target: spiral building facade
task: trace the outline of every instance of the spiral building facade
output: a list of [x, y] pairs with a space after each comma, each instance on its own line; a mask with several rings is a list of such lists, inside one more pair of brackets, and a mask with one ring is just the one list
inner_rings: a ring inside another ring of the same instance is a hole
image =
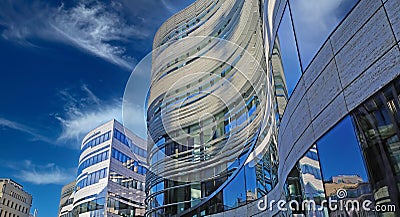
[[[146, 200], [149, 216], [196, 215], [206, 215], [226, 211], [248, 203], [266, 194], [278, 182], [277, 171], [278, 162], [276, 142], [276, 121], [279, 121], [279, 112], [286, 103], [287, 95], [283, 74], [278, 73], [274, 75], [267, 70], [264, 42], [265, 38], [263, 12], [264, 2], [257, 0], [200, 0], [169, 19], [157, 32], [154, 41], [152, 80], [148, 103], [148, 115], [150, 172], [147, 178], [148, 196]], [[280, 91], [279, 106], [274, 91]], [[280, 77], [279, 85], [274, 84], [275, 77]]]

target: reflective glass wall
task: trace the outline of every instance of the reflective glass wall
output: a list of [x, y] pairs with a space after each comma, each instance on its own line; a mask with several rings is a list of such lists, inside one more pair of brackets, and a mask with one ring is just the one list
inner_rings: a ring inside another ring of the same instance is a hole
[[[194, 5], [187, 8], [161, 27], [157, 34], [154, 45], [157, 50], [153, 54], [152, 84], [149, 95], [147, 114], [147, 121], [149, 133], [149, 152], [150, 170], [146, 179], [148, 216], [203, 216], [230, 210], [246, 204], [268, 193], [277, 183], [278, 159], [276, 139], [277, 133], [275, 121], [279, 121], [283, 111], [281, 104], [286, 105], [287, 95], [285, 79], [282, 73], [269, 74], [265, 53], [263, 33], [263, 1], [255, 0], [198, 0]], [[181, 27], [186, 27], [179, 31], [179, 39], [173, 34], [164, 35], [163, 31], [172, 32]], [[276, 80], [274, 88], [270, 86], [269, 79]], [[196, 20], [194, 28], [189, 20]], [[280, 94], [276, 99], [274, 93]], [[168, 42], [162, 47], [163, 41]]]
[[[307, 200], [313, 199], [317, 205], [315, 210], [307, 206], [292, 206], [297, 203], [288, 204], [289, 211], [285, 213], [281, 212], [280, 215], [294, 216], [298, 214], [308, 216], [363, 216], [367, 217], [374, 216], [399, 216], [400, 160], [400, 134], [399, 127], [400, 121], [399, 116], [400, 102], [400, 78], [397, 78], [359, 106], [316, 142], [298, 162], [286, 179], [285, 190], [288, 202], [297, 200], [300, 205]], [[322, 200], [338, 202], [321, 204]]]
[[373, 196], [378, 205], [386, 205], [395, 204], [397, 208], [399, 207], [400, 171], [400, 133], [399, 129], [400, 119], [399, 112], [400, 106], [399, 102], [400, 84], [400, 78], [398, 78], [378, 92], [372, 97], [357, 108], [353, 113], [353, 119], [356, 126], [358, 136], [360, 141], [362, 153], [365, 159], [372, 187]]
[[[322, 172], [327, 200], [338, 200], [337, 206], [339, 206], [338, 209], [333, 209], [329, 207], [330, 216], [378, 216], [373, 211], [367, 212], [362, 209], [356, 210], [348, 210], [340, 209], [341, 203], [345, 204], [349, 201], [355, 200], [361, 205], [366, 199], [374, 203], [370, 186], [369, 178], [367, 174], [367, 170], [354, 129], [350, 116], [347, 116], [317, 142], [317, 146], [319, 151], [321, 168]], [[371, 207], [375, 206], [371, 203]]]
[[[318, 52], [327, 40], [329, 36], [333, 31], [357, 3], [358, 0], [335, 1], [329, 0], [291, 0], [286, 3], [282, 18], [276, 17], [280, 22], [274, 43], [272, 53], [270, 58], [272, 63], [271, 67], [276, 78], [276, 90], [278, 102], [286, 94], [290, 97], [299, 80]], [[284, 86], [279, 82], [280, 78], [287, 81]], [[283, 109], [286, 105], [281, 103]]]
[[[334, 217], [349, 216], [378, 216], [376, 212], [360, 209], [351, 209], [354, 203], [362, 205], [365, 200], [371, 201], [370, 208], [375, 207], [375, 201], [373, 197], [370, 180], [367, 174], [367, 169], [354, 129], [351, 117], [347, 116], [313, 145], [303, 157], [299, 160], [297, 164], [292, 170], [286, 182], [286, 193], [288, 202], [295, 200], [299, 202], [300, 206], [295, 206], [289, 207], [288, 217], [295, 214], [301, 214], [307, 216], [330, 216]], [[315, 201], [315, 207], [307, 205], [308, 201]], [[302, 205], [307, 201], [306, 206]]]

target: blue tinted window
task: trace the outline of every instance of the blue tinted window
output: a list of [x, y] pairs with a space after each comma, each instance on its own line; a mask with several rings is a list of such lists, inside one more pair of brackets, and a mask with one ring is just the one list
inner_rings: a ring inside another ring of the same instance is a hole
[[82, 172], [83, 170], [93, 165], [108, 159], [108, 151], [107, 151], [100, 153], [87, 159], [78, 166], [78, 177]]
[[[117, 160], [121, 162], [122, 163], [131, 162], [132, 160], [130, 157], [124, 154], [116, 149], [113, 148], [112, 151], [113, 155], [112, 157]], [[147, 170], [144, 166], [140, 165], [139, 162], [135, 161], [133, 161], [133, 167], [131, 163], [123, 166], [125, 166], [125, 167], [134, 171], [136, 167], [138, 169], [137, 172], [138, 173], [143, 175], [146, 174]], [[144, 164], [146, 163], [141, 163]]]
[[[109, 132], [103, 134], [95, 138], [94, 138], [88, 142], [82, 147], [81, 152], [81, 153], [90, 147], [93, 147], [99, 145], [99, 144], [104, 142], [110, 139], [109, 134], [110, 134], [110, 130]], [[104, 139], [99, 139], [102, 138]]]

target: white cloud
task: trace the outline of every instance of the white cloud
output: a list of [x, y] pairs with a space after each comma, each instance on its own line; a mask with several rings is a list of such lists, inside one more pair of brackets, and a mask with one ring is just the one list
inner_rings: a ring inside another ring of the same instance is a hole
[[121, 106], [116, 103], [110, 105], [104, 106], [100, 106], [97, 108], [92, 110], [86, 111], [77, 110], [66, 114], [66, 117], [57, 117], [61, 124], [62, 124], [63, 130], [61, 134], [58, 138], [59, 141], [68, 140], [74, 139], [72, 140], [80, 141], [83, 137], [85, 135], [92, 130], [102, 124], [110, 120], [115, 119], [120, 120], [121, 114]]
[[100, 99], [90, 90], [86, 84], [83, 84], [82, 86], [82, 90], [85, 91], [88, 96], [90, 101], [92, 101], [98, 105], [100, 104]]
[[[117, 99], [110, 102], [103, 102], [96, 96], [93, 93], [86, 85], [82, 85], [82, 90], [88, 95], [78, 99], [77, 99], [65, 90], [60, 92], [66, 103], [64, 116], [57, 115], [55, 119], [59, 120], [62, 126], [62, 131], [57, 140], [61, 143], [65, 143], [66, 141], [73, 140], [78, 144], [86, 134], [95, 128], [108, 121], [113, 119], [122, 122], [122, 99]], [[142, 109], [136, 105], [127, 105], [126, 102], [124, 112], [127, 119], [127, 127], [140, 136], [145, 138], [146, 132], [144, 118], [144, 109]], [[88, 106], [93, 104], [96, 103], [96, 106]], [[79, 144], [77, 146], [72, 148], [79, 148]]]
[[[115, 3], [107, 4], [99, 1], [91, 0], [79, 0], [75, 6], [71, 7], [65, 7], [63, 3], [57, 8], [52, 7], [33, 1], [30, 5], [25, 3], [8, 1], [3, 4], [0, 10], [0, 26], [4, 26], [5, 30], [1, 33], [4, 39], [15, 41], [25, 45], [37, 46], [29, 39], [36, 38], [59, 42], [72, 45], [84, 51], [127, 69], [132, 70], [136, 62], [134, 58], [128, 54], [125, 46], [134, 43], [134, 39], [142, 39], [149, 36], [148, 32], [138, 28], [134, 25], [127, 22], [121, 14], [123, 8], [121, 4]], [[16, 12], [15, 7], [21, 10]], [[26, 5], [31, 6], [28, 9]]]
[[161, 2], [166, 9], [168, 9], [168, 11], [172, 13], [177, 12], [175, 11], [178, 9], [174, 8], [173, 4], [170, 4], [172, 3], [165, 1], [167, 0], [161, 0]]
[[74, 180], [74, 176], [76, 173], [75, 169], [71, 168], [72, 169], [67, 169], [61, 168], [53, 163], [51, 163], [44, 165], [34, 165], [31, 161], [27, 160], [19, 165], [15, 165], [11, 166], [18, 170], [17, 174], [15, 176], [22, 181], [27, 182], [34, 184], [40, 185], [53, 184], [64, 184], [72, 180]]
[[139, 30], [132, 25], [130, 25], [117, 13], [121, 6], [115, 3], [110, 5], [106, 5], [100, 2], [84, 1], [80, 1], [76, 6], [71, 8], [59, 7], [52, 18], [48, 21], [50, 26], [55, 32], [59, 33], [60, 39], [68, 41], [80, 48], [104, 59], [110, 62], [132, 70], [135, 61], [132, 57], [128, 56], [125, 48], [114, 42], [127, 42], [132, 40], [132, 38], [143, 38], [147, 36], [145, 32]]
[[32, 136], [32, 140], [36, 140], [45, 142], [51, 144], [53, 144], [53, 141], [49, 138], [40, 134], [34, 129], [28, 126], [15, 121], [10, 120], [3, 118], [0, 117], [0, 126], [7, 127], [7, 128], [23, 132]]

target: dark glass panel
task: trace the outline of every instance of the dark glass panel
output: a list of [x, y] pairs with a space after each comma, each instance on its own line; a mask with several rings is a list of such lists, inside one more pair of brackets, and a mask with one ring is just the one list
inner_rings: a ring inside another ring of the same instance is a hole
[[[371, 179], [372, 188], [374, 195], [377, 204], [394, 205], [399, 207], [400, 193], [399, 195], [400, 179], [400, 143], [399, 139], [400, 135], [399, 126], [400, 122], [399, 115], [399, 98], [400, 82], [398, 78], [388, 85], [353, 111], [353, 119], [355, 123], [359, 140], [361, 144], [362, 152], [368, 168], [368, 173]], [[400, 215], [398, 210], [395, 212], [384, 212], [385, 215]]]

